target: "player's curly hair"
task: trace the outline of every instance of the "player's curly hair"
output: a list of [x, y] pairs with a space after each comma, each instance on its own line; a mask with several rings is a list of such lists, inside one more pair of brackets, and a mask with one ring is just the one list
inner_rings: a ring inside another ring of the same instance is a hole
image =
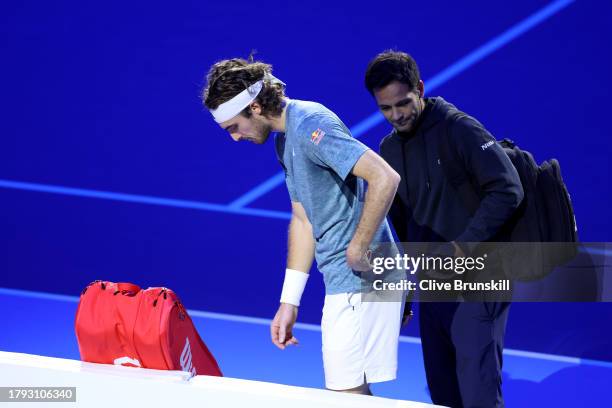
[[[215, 109], [223, 103], [229, 100], [256, 82], [264, 78], [265, 73], [272, 73], [272, 65], [258, 61], [254, 61], [252, 55], [247, 59], [236, 58], [219, 61], [211, 67], [206, 77], [207, 84], [202, 93], [202, 99], [204, 106], [210, 110]], [[260, 92], [255, 101], [261, 105], [263, 116], [278, 116], [282, 113], [284, 92], [284, 85], [266, 79]], [[251, 117], [251, 110], [247, 107], [240, 113], [247, 117]]]

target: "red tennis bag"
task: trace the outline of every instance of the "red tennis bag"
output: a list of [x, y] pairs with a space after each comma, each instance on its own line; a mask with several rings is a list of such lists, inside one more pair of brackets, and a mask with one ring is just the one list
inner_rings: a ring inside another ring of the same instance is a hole
[[128, 283], [116, 283], [105, 281], [95, 281], [86, 287], [82, 292], [76, 314], [75, 329], [82, 361], [166, 370], [180, 370], [189, 372], [193, 375], [206, 375], [223, 376], [216, 361], [200, 337], [179, 298], [172, 290], [161, 287], [150, 288], [142, 290], [136, 285]]

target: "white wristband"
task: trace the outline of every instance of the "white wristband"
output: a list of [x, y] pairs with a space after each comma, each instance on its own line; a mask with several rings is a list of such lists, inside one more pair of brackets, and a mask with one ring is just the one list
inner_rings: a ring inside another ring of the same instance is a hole
[[304, 290], [309, 274], [299, 271], [291, 269], [286, 269], [285, 277], [280, 302], [283, 303], [287, 303], [296, 306], [300, 306], [300, 300]]

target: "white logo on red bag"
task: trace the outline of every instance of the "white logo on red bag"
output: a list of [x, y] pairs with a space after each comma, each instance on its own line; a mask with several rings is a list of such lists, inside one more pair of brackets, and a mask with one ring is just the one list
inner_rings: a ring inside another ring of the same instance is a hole
[[113, 362], [114, 365], [120, 365], [132, 367], [141, 367], [140, 363], [137, 359], [133, 359], [127, 356], [126, 356], [115, 359]]
[[192, 354], [190, 344], [188, 339], [186, 336], [186, 342], [180, 357], [180, 363], [182, 371], [190, 372], [194, 377], [197, 373], [195, 368], [192, 363]]

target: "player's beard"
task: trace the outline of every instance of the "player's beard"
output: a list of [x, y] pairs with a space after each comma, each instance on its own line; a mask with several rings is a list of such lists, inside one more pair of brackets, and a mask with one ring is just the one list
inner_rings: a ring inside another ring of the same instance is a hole
[[267, 140], [271, 134], [272, 130], [271, 126], [267, 125], [268, 124], [260, 123], [256, 122], [254, 128], [254, 137], [248, 139], [255, 144], [264, 144]]
[[405, 119], [402, 124], [394, 123], [393, 125], [396, 130], [401, 133], [408, 133], [412, 132], [419, 122], [422, 114], [424, 110], [424, 101], [421, 99], [419, 99], [416, 106], [413, 107], [410, 117]]

